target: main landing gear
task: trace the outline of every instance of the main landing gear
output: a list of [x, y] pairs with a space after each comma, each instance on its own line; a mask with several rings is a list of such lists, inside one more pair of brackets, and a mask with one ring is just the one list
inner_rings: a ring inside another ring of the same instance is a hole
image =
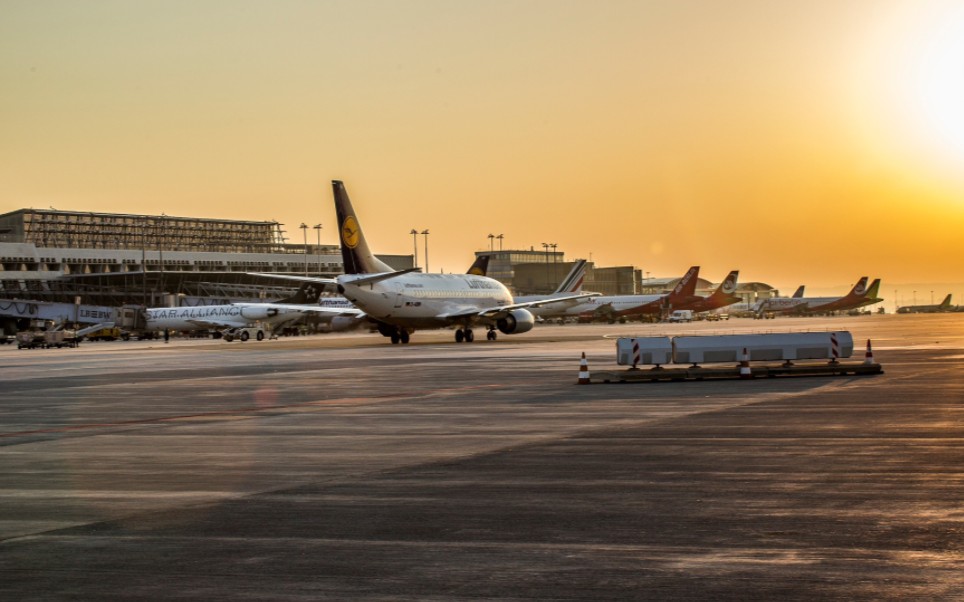
[[410, 336], [407, 330], [402, 329], [398, 329], [390, 335], [390, 337], [392, 344], [408, 344], [410, 340]]
[[[462, 329], [460, 328], [455, 331], [455, 342], [460, 343], [464, 342], [469, 343], [474, 342], [474, 333], [472, 329], [468, 328]], [[494, 341], [497, 339], [497, 331], [493, 328], [489, 328], [486, 335], [487, 340]]]

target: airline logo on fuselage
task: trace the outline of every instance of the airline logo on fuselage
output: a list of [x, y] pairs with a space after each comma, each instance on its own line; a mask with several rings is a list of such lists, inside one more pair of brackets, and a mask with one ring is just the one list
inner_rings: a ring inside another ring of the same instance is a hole
[[174, 308], [151, 309], [147, 311], [149, 320], [178, 319], [201, 319], [215, 317], [235, 317], [240, 316], [241, 312], [240, 308], [236, 306], [208, 306], [206, 307]]
[[359, 244], [360, 238], [360, 234], [358, 224], [354, 216], [349, 215], [344, 220], [341, 227], [341, 235], [343, 244], [352, 250]]

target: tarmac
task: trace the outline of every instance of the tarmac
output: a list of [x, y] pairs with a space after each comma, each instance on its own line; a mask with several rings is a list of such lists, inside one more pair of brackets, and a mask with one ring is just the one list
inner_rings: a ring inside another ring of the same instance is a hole
[[[749, 320], [677, 325], [541, 325], [528, 334], [455, 345], [451, 332], [417, 332], [409, 345], [392, 345], [376, 334], [335, 334], [248, 343], [192, 340], [85, 343], [76, 349], [0, 350], [0, 599], [7, 600], [265, 600], [946, 600], [964, 598], [964, 314]], [[856, 344], [854, 361], [863, 360], [863, 342], [869, 337], [884, 374], [576, 386], [581, 352], [592, 370], [617, 370], [613, 337], [704, 332], [818, 330], [851, 330]]]

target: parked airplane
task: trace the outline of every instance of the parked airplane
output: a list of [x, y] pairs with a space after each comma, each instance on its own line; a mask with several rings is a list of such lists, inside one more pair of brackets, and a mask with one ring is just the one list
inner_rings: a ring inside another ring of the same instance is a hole
[[[389, 337], [393, 344], [408, 343], [413, 330], [455, 327], [455, 342], [473, 342], [474, 336], [473, 325], [487, 328], [487, 339], [496, 340], [498, 331], [507, 334], [520, 334], [532, 329], [536, 320], [529, 309], [546, 303], [542, 301], [516, 303], [506, 287], [498, 281], [488, 277], [474, 274], [441, 274], [416, 272], [418, 268], [396, 271], [376, 258], [370, 249], [342, 181], [333, 180], [332, 185], [341, 240], [344, 274], [334, 279], [291, 277], [296, 280], [311, 280], [321, 283], [336, 283], [338, 291], [363, 312], [383, 336]], [[568, 299], [564, 297], [552, 299], [559, 302]], [[577, 298], [590, 296], [583, 294], [571, 296]]]
[[731, 305], [740, 302], [741, 298], [734, 294], [737, 284], [739, 271], [735, 270], [730, 272], [724, 280], [712, 294], [706, 297], [696, 296], [690, 299], [686, 299], [673, 303], [673, 310], [690, 310], [697, 313], [710, 311]]
[[940, 304], [902, 306], [897, 309], [897, 313], [942, 313], [959, 311], [956, 306], [951, 305], [952, 294], [948, 294]]
[[678, 308], [677, 304], [695, 297], [695, 288], [698, 280], [699, 266], [693, 266], [685, 274], [670, 293], [662, 294], [632, 295], [604, 295], [591, 298], [565, 310], [565, 315], [573, 317], [577, 316], [612, 321], [621, 317], [640, 315], [652, 315]]
[[759, 314], [768, 313], [806, 314], [825, 313], [854, 309], [882, 301], [877, 295], [880, 284], [880, 279], [875, 279], [869, 288], [867, 285], [868, 277], [863, 276], [847, 295], [840, 297], [775, 297], [761, 300], [754, 306], [753, 311]]
[[[147, 330], [175, 330], [179, 331], [209, 329], [220, 329], [250, 326], [259, 322], [267, 327], [269, 332], [288, 322], [293, 321], [308, 313], [320, 313], [336, 316], [348, 316], [360, 314], [360, 310], [345, 308], [322, 308], [317, 305], [321, 286], [314, 282], [304, 282], [294, 296], [274, 302], [241, 302], [219, 305], [149, 308], [145, 310]], [[262, 339], [264, 335], [259, 331], [257, 339]]]

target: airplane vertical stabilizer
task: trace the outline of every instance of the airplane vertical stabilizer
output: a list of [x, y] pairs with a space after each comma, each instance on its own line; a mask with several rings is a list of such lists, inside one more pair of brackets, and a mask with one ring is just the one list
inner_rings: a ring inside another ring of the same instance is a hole
[[488, 266], [491, 256], [486, 254], [477, 256], [475, 260], [465, 274], [473, 275], [486, 276]]
[[585, 276], [587, 260], [581, 259], [576, 261], [572, 269], [564, 280], [560, 284], [554, 293], [575, 293], [577, 294], [581, 292]]
[[800, 285], [793, 295], [792, 294], [792, 298], [802, 298], [804, 295], [805, 285]]
[[394, 269], [377, 259], [370, 250], [359, 224], [343, 182], [333, 179], [332, 183], [340, 235], [340, 240], [345, 274], [360, 274], [394, 272]]
[[674, 289], [668, 296], [668, 301], [673, 302], [678, 299], [688, 299], [694, 297], [698, 280], [700, 266], [692, 266], [679, 281]]
[[309, 305], [313, 305], [318, 303], [320, 294], [323, 288], [322, 284], [315, 282], [304, 282], [293, 296], [277, 301], [276, 303], [286, 304]]
[[857, 297], [862, 297], [866, 295], [868, 289], [867, 288], [868, 277], [864, 276], [856, 283], [852, 290], [848, 293], [847, 298]]

